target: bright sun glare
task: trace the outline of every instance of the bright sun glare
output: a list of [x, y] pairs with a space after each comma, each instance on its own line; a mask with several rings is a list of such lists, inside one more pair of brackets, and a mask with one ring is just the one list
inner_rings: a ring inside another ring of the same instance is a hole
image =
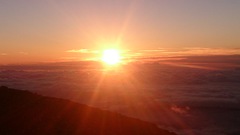
[[121, 60], [119, 50], [113, 49], [108, 49], [103, 51], [102, 61], [106, 63], [106, 64], [113, 65], [114, 65], [120, 62], [120, 58]]

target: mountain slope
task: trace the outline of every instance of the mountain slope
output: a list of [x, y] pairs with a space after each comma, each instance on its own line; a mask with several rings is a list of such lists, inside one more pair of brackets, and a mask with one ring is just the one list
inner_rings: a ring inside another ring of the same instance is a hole
[[153, 124], [136, 119], [127, 117], [120, 114], [102, 110], [84, 105], [61, 99], [46, 97], [31, 93], [27, 91], [24, 91], [12, 89], [2, 86], [0, 89], [0, 134], [3, 135], [174, 135], [176, 134], [158, 128]]

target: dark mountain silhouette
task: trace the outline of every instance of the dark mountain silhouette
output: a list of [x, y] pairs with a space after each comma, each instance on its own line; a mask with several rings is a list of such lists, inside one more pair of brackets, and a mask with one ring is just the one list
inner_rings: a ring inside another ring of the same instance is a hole
[[102, 110], [73, 102], [66, 100], [61, 99], [42, 96], [26, 91], [12, 89], [2, 86], [0, 89], [0, 134], [3, 135], [174, 135], [176, 134], [166, 131], [168, 130], [159, 129], [156, 125], [136, 119], [127, 117], [120, 114]]

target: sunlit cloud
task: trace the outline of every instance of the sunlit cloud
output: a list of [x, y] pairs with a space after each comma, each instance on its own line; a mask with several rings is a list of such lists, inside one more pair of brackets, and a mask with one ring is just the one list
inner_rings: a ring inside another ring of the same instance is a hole
[[3, 56], [9, 55], [6, 53], [1, 53], [0, 55]]
[[84, 58], [80, 57], [62, 57], [56, 60], [59, 62], [66, 61], [98, 61], [98, 58], [94, 57], [89, 57], [85, 58], [84, 56]]
[[168, 50], [164, 49], [152, 49], [148, 50], [140, 50], [143, 52], [166, 52]]
[[18, 54], [24, 55], [28, 55], [30, 53], [24, 52], [18, 52]]
[[148, 62], [160, 61], [177, 60], [181, 60], [186, 58], [186, 56], [204, 56], [223, 55], [240, 55], [240, 48], [236, 48], [232, 49], [228, 48], [156, 48], [158, 49], [154, 49], [136, 50], [129, 50], [123, 53], [124, 59], [129, 62], [135, 61]]
[[99, 53], [99, 51], [97, 50], [83, 49], [75, 49], [71, 50], [67, 50], [66, 52], [73, 53]]
[[158, 57], [173, 56], [171, 57], [177, 56], [202, 55], [240, 55], [240, 48], [178, 48], [180, 49], [172, 48], [163, 48], [159, 49], [143, 50], [131, 51], [133, 52], [131, 52], [133, 56], [142, 57]]
[[178, 53], [182, 53], [186, 55], [239, 55], [240, 53], [240, 48], [185, 48], [185, 50], [181, 52]]
[[80, 61], [78, 60], [83, 61], [98, 61], [96, 60], [100, 59], [100, 55], [101, 51], [100, 50], [88, 49], [71, 49], [73, 50], [68, 50], [65, 52], [69, 53], [67, 57], [62, 57], [64, 58], [60, 60], [62, 60], [65, 61], [63, 60], [70, 61]]
[[[240, 55], [240, 48], [198, 48], [195, 47], [191, 48], [166, 48], [146, 49], [139, 50], [121, 49], [119, 50], [121, 54], [122, 60], [123, 62], [127, 62], [140, 61], [146, 62], [152, 61], [152, 62], [156, 61], [177, 60], [181, 60], [185, 58], [185, 56], [202, 56], [223, 55]], [[66, 52], [71, 54], [69, 55], [72, 55], [67, 58], [72, 57], [69, 59], [77, 60], [81, 59], [82, 60], [98, 60], [101, 56], [102, 51], [100, 50], [86, 49], [74, 49], [72, 50], [67, 50]]]
[[62, 57], [57, 61], [76, 61], [80, 59], [77, 57]]

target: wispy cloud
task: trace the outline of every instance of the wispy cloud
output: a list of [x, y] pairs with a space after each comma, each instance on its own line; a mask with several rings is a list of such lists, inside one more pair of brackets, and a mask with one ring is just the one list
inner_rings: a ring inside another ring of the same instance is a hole
[[186, 54], [191, 55], [239, 55], [240, 53], [240, 48], [185, 48], [185, 50], [180, 53], [182, 53], [188, 55]]
[[28, 55], [30, 53], [24, 52], [18, 52], [18, 54], [24, 55]]
[[58, 61], [79, 61], [80, 60], [79, 57], [62, 57], [57, 60]]
[[71, 50], [67, 50], [66, 52], [71, 53], [99, 53], [99, 51], [97, 50], [83, 49], [75, 49]]
[[240, 55], [240, 48], [156, 48], [158, 49], [153, 49], [135, 50], [130, 50], [126, 52], [122, 55], [124, 55], [123, 57], [125, 61], [133, 61], [152, 62], [157, 61], [176, 60], [182, 60], [186, 58], [188, 56], [205, 56], [224, 55]]
[[175, 112], [176, 113], [182, 114], [186, 114], [190, 111], [190, 107], [186, 106], [187, 107], [180, 107], [176, 105], [173, 105], [171, 108], [171, 110]]
[[6, 53], [0, 53], [1, 56], [5, 56], [9, 54]]
[[[240, 48], [198, 48], [194, 47], [196, 48], [160, 48], [152, 49], [132, 50], [120, 50], [121, 55], [124, 62], [137, 61], [157, 61], [176, 60], [181, 60], [186, 58], [186, 56], [202, 56], [223, 55], [240, 55]], [[71, 49], [73, 50], [68, 50], [65, 52], [69, 53], [67, 57], [63, 59], [70, 60], [76, 60], [74, 59], [80, 60], [78, 59], [85, 60], [98, 60], [101, 56], [101, 52], [100, 50], [86, 49]]]
[[177, 56], [181, 56], [198, 55], [240, 55], [240, 48], [160, 48], [160, 49], [142, 50], [138, 50], [130, 52], [132, 56], [141, 57], [163, 57], [170, 56], [172, 57]]

